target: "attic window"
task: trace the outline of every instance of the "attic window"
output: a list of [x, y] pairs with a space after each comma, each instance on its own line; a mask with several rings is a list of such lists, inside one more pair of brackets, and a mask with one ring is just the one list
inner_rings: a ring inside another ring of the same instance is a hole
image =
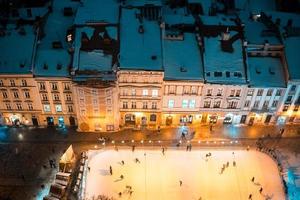
[[226, 71], [226, 77], [229, 78], [230, 76], [230, 72], [228, 71]]
[[48, 70], [48, 65], [45, 63], [44, 62], [43, 68], [44, 70]]
[[269, 73], [273, 75], [275, 74], [275, 72], [273, 68], [269, 67]]
[[257, 74], [261, 74], [261, 71], [257, 68], [255, 68]]
[[187, 72], [187, 69], [184, 67], [180, 67], [180, 72]]
[[63, 48], [62, 47], [62, 43], [59, 41], [53, 41], [52, 44], [52, 48], [57, 49]]
[[222, 77], [222, 72], [214, 72], [214, 76], [217, 77]]
[[60, 63], [58, 63], [56, 68], [58, 69], [56, 70], [61, 70], [62, 68], [62, 64]]
[[151, 57], [152, 60], [156, 60], [157, 58], [158, 57], [154, 55], [152, 56]]

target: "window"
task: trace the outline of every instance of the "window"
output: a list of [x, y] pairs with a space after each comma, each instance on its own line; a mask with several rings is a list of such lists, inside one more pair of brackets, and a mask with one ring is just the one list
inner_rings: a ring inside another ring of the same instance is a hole
[[11, 110], [12, 109], [10, 104], [8, 103], [6, 103], [6, 106], [7, 110]]
[[197, 87], [196, 86], [192, 86], [191, 89], [191, 93], [193, 94], [197, 94]]
[[241, 90], [239, 89], [240, 90], [236, 90], [235, 96], [238, 97], [240, 96]]
[[157, 109], [157, 102], [152, 102], [152, 109]]
[[48, 101], [48, 97], [46, 93], [45, 95], [43, 92], [42, 97], [43, 102], [44, 101]]
[[72, 99], [71, 94], [66, 94], [65, 98], [66, 96], [66, 101], [71, 101]]
[[267, 99], [265, 102], [264, 100], [263, 107], [264, 108], [268, 108], [269, 102]]
[[23, 87], [27, 86], [27, 81], [25, 80], [21, 80], [21, 83]]
[[211, 102], [212, 101], [204, 101], [204, 108], [210, 108]]
[[280, 90], [279, 88], [276, 92], [276, 96], [281, 96], [282, 92], [281, 88]]
[[72, 105], [68, 105], [68, 112], [73, 112], [73, 106]]
[[4, 86], [3, 81], [4, 80], [0, 80], [0, 86]]
[[169, 89], [169, 94], [175, 94], [176, 88], [175, 86], [170, 86]]
[[59, 98], [59, 94], [53, 94], [53, 100], [57, 101], [61, 100]]
[[131, 104], [131, 108], [134, 109], [136, 109], [136, 102], [132, 102]]
[[57, 91], [58, 90], [57, 83], [51, 83], [51, 87], [53, 91]]
[[259, 89], [257, 92], [257, 96], [262, 96], [263, 92], [263, 89]]
[[151, 114], [150, 116], [150, 120], [151, 122], [155, 122], [156, 120], [156, 115], [155, 114]]
[[235, 90], [231, 90], [230, 93], [231, 98], [233, 95], [234, 97], [235, 91]]
[[220, 108], [221, 102], [222, 101], [214, 101], [213, 108]]
[[289, 108], [288, 104], [287, 106], [286, 104], [283, 108], [283, 110], [284, 112], [288, 110]]
[[255, 89], [249, 89], [247, 92], [247, 96], [253, 96], [254, 90]]
[[24, 94], [25, 98], [30, 98], [30, 94], [29, 91], [25, 91]]
[[286, 102], [291, 102], [292, 101], [292, 97], [294, 96], [288, 96], [286, 100]]
[[158, 90], [156, 89], [154, 90], [152, 90], [152, 97], [157, 97], [158, 95]]
[[14, 98], [19, 98], [19, 95], [17, 91], [14, 91], [13, 94], [14, 94]]
[[217, 96], [222, 96], [223, 89], [222, 91], [222, 89], [218, 89]]
[[18, 110], [22, 110], [22, 105], [19, 103], [16, 104]]
[[175, 104], [174, 100], [169, 100], [168, 103], [168, 108], [174, 108], [174, 102]]
[[250, 100], [246, 100], [244, 106], [245, 107], [249, 107], [250, 103]]
[[2, 94], [3, 98], [8, 98], [8, 95], [6, 91], [2, 91]]
[[134, 96], [136, 95], [136, 89], [132, 89], [131, 91], [131, 95]]
[[212, 95], [212, 89], [208, 89], [207, 92], [208, 93], [205, 95], [210, 96]]
[[295, 91], [296, 89], [296, 85], [292, 85], [290, 91]]
[[86, 115], [86, 111], [85, 108], [81, 108], [80, 110], [80, 114], [81, 116], [85, 116]]
[[189, 108], [195, 108], [196, 104], [196, 101], [193, 99], [189, 101]]
[[278, 103], [278, 100], [274, 100], [272, 104], [272, 107], [277, 107]]
[[43, 82], [39, 82], [39, 89], [43, 91], [46, 90], [45, 83]]
[[28, 104], [28, 110], [33, 110], [33, 105], [32, 104]]
[[123, 105], [123, 109], [127, 109], [128, 107], [128, 102], [125, 102], [124, 100]]
[[14, 87], [15, 85], [15, 81], [14, 80], [10, 80], [10, 85]]
[[237, 108], [237, 103], [239, 102], [234, 101], [232, 101], [228, 103], [228, 108], [234, 109]]
[[267, 96], [272, 96], [273, 92], [273, 89], [268, 89], [267, 94]]
[[93, 98], [92, 103], [93, 101], [93, 106], [96, 107], [98, 106], [98, 102], [97, 98]]
[[55, 105], [56, 112], [62, 112], [62, 105], [58, 104], [59, 105]]
[[148, 107], [148, 106], [147, 102], [143, 102], [143, 109], [147, 109]]
[[93, 96], [97, 96], [98, 93], [96, 89], [92, 89], [91, 92]]
[[143, 89], [142, 94], [144, 95], [142, 96], [147, 96], [148, 94], [148, 90], [147, 89]]
[[70, 84], [68, 83], [64, 83], [64, 89], [65, 91], [69, 91], [70, 89]]
[[106, 100], [106, 104], [109, 105], [113, 104], [112, 103], [112, 99], [111, 98], [107, 98]]
[[299, 105], [295, 105], [294, 110], [292, 111], [297, 112], [299, 109]]
[[190, 86], [184, 86], [183, 89], [183, 93], [185, 94], [189, 94], [190, 92]]
[[185, 100], [185, 98], [182, 102], [182, 108], [187, 108], [188, 106], [188, 100]]
[[259, 106], [259, 101], [255, 101], [253, 107], [254, 108], [258, 108]]
[[123, 89], [122, 92], [123, 96], [127, 96], [128, 95], [127, 90], [128, 89]]

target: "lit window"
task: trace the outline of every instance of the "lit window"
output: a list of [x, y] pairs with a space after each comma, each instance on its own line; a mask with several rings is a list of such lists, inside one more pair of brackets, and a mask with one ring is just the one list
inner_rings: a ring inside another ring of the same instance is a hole
[[188, 106], [188, 100], [183, 100], [182, 103], [182, 108], [187, 108]]
[[189, 103], [189, 108], [195, 108], [196, 101], [194, 100], [190, 100]]
[[62, 106], [60, 105], [55, 105], [56, 111], [57, 112], [62, 112]]
[[153, 97], [157, 97], [158, 95], [158, 90], [154, 89], [156, 90], [152, 90], [152, 95]]
[[173, 108], [174, 106], [174, 100], [169, 100], [168, 103], [168, 108]]
[[46, 112], [50, 112], [51, 111], [50, 106], [51, 105], [45, 105], [43, 106], [44, 108], [45, 113]]
[[143, 89], [142, 94], [144, 95], [142, 96], [147, 96], [148, 94], [148, 90], [147, 89]]
[[247, 96], [252, 96], [254, 92], [254, 89], [249, 89], [247, 93]]

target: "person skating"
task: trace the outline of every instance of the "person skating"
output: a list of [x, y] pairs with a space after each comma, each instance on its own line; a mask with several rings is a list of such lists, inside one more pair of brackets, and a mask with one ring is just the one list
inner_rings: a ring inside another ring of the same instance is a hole
[[122, 175], [121, 174], [120, 179], [124, 179], [124, 176]]
[[261, 194], [263, 190], [262, 186], [259, 191]]
[[137, 158], [135, 158], [135, 162], [138, 163], [140, 163], [140, 160]]
[[165, 148], [162, 148], [162, 154], [165, 155]]
[[181, 187], [182, 185], [182, 181], [180, 179], [179, 183]]
[[133, 145], [132, 148], [132, 152], [136, 151], [135, 150], [135, 145]]
[[109, 168], [110, 174], [111, 176], [113, 174], [111, 165]]
[[248, 199], [252, 200], [252, 194], [249, 194]]
[[251, 181], [254, 182], [255, 181], [255, 177], [252, 177]]
[[126, 163], [122, 160], [121, 163], [123, 165]]

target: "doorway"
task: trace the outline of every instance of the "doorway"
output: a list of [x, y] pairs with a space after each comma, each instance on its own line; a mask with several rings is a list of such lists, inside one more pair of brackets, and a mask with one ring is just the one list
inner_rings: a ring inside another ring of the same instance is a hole
[[47, 117], [46, 119], [48, 127], [49, 126], [54, 126], [54, 118], [52, 117]]
[[38, 124], [39, 126], [38, 121], [36, 117], [32, 117], [32, 122], [33, 126], [38, 126]]
[[267, 115], [266, 120], [265, 118], [265, 122], [267, 125], [270, 121], [272, 117], [272, 115]]
[[246, 123], [247, 115], [242, 115], [240, 123], [243, 124], [245, 124]]
[[70, 116], [69, 119], [70, 126], [75, 126], [76, 125], [75, 120], [76, 119], [72, 116]]

